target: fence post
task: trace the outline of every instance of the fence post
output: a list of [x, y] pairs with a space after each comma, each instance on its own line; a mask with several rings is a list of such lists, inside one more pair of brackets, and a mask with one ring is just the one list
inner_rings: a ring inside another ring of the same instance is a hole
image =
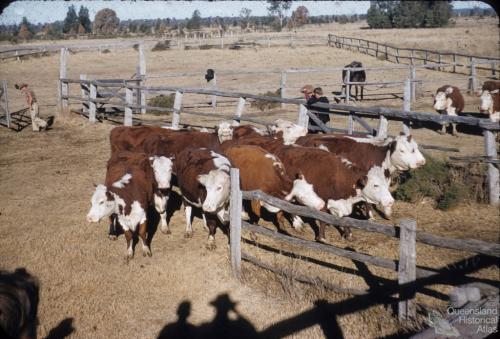
[[416, 85], [417, 87], [416, 80], [416, 69], [415, 67], [411, 67], [410, 71], [411, 87], [411, 101], [414, 102], [416, 101]]
[[[60, 73], [59, 78], [64, 80], [67, 76], [67, 69], [66, 65], [67, 61], [67, 52], [66, 48], [61, 48], [60, 55]], [[65, 109], [68, 107], [68, 99], [63, 98], [63, 97], [68, 95], [68, 83], [64, 82], [61, 82], [61, 93], [60, 100], [61, 110], [61, 114], [63, 114]]]
[[[439, 52], [438, 54], [438, 64], [441, 64], [442, 62], [442, 56]], [[443, 69], [440, 67], [438, 67], [438, 71], [440, 71]]]
[[453, 65], [454, 63], [453, 68], [453, 73], [456, 73], [456, 66], [457, 58], [456, 54], [453, 54]]
[[[216, 75], [214, 70], [214, 78], [210, 81], [211, 85], [211, 89], [216, 90], [217, 88], [217, 80]], [[211, 104], [214, 109], [214, 111], [217, 106], [217, 97], [216, 95], [212, 95], [211, 100], [212, 104]]]
[[224, 49], [224, 39], [225, 38], [221, 37], [221, 49]]
[[134, 102], [133, 97], [133, 90], [128, 87], [126, 87], [125, 94], [126, 104], [124, 118], [124, 126], [132, 126], [132, 106]]
[[387, 45], [383, 46], [385, 47], [385, 60], [389, 61], [387, 60], [389, 60], [388, 51], [388, 47]]
[[[399, 320], [406, 320], [416, 317], [416, 309], [414, 301], [415, 291], [415, 286], [410, 285], [415, 282], [416, 276], [416, 221], [411, 219], [404, 219], [400, 221], [400, 246], [398, 270], [398, 283], [400, 287], [398, 310]], [[400, 288], [403, 284], [404, 288]]]
[[[138, 83], [139, 86], [145, 86], [146, 76], [146, 64], [144, 48], [144, 42], [139, 43], [139, 71], [137, 75], [140, 80]], [[146, 92], [142, 90], [138, 90], [138, 94], [140, 94], [137, 99], [137, 103], [140, 103], [141, 106], [146, 106]], [[140, 111], [141, 115], [146, 113], [146, 109], [141, 107]]]
[[7, 80], [3, 80], [2, 82], [3, 94], [3, 98], [5, 102], [4, 109], [5, 110], [7, 127], [10, 128], [11, 119], [10, 114], [8, 103]]
[[399, 49], [398, 48], [394, 49], [396, 50], [396, 62], [399, 63]]
[[491, 64], [492, 76], [495, 77], [496, 75], [496, 65], [497, 65], [496, 61], [492, 61]]
[[414, 51], [412, 50], [410, 50], [410, 62], [412, 66], [414, 63], [413, 59], [414, 57]]
[[348, 128], [348, 134], [353, 134], [353, 115], [351, 115], [355, 112], [349, 112], [348, 121], [347, 130]]
[[[404, 85], [404, 98], [403, 111], [406, 112], [410, 112], [411, 108], [411, 78], [407, 78]], [[405, 119], [403, 122], [403, 131], [405, 135], [409, 135], [410, 133], [409, 122], [410, 121]]]
[[[89, 90], [88, 85], [84, 83], [80, 83], [82, 100], [82, 113], [88, 113], [88, 108], [89, 108], [88, 104]], [[87, 79], [86, 74], [80, 74], [80, 80], [85, 80]]]
[[[487, 183], [488, 187], [489, 199], [490, 204], [495, 205], [499, 205], [500, 187], [500, 173], [498, 167], [491, 163], [487, 163], [488, 168], [487, 173]], [[492, 159], [498, 159], [495, 138], [495, 133], [488, 130], [484, 130], [484, 134], [485, 150], [486, 156]]]
[[424, 61], [424, 65], [428, 64], [427, 63], [428, 57], [428, 52], [429, 51], [425, 50]]
[[96, 99], [97, 97], [97, 86], [93, 83], [91, 83], [90, 86], [89, 108], [89, 112], [88, 119], [89, 117], [89, 122], [94, 123], [95, 123], [96, 119], [96, 103], [97, 102], [91, 101]]
[[309, 121], [309, 117], [307, 113], [307, 109], [304, 105], [300, 104], [299, 107], [298, 117], [298, 121], [297, 124], [306, 128], [308, 128]]
[[181, 92], [177, 91], [176, 90], [173, 108], [174, 109], [173, 113], [172, 122], [172, 126], [173, 128], [177, 128], [179, 127], [180, 117], [180, 113], [182, 105], [182, 99], [183, 95]]
[[235, 120], [239, 123], [240, 121], [239, 117], [240, 118], [243, 112], [246, 101], [245, 98], [240, 97], [237, 105], [235, 115], [239, 118]]
[[241, 273], [241, 225], [242, 203], [242, 194], [240, 188], [239, 169], [235, 168], [231, 168], [230, 171], [230, 212], [230, 249], [231, 265], [234, 275], [239, 278]]
[[350, 82], [350, 71], [348, 68], [346, 71], [346, 75], [344, 79], [345, 91], [345, 103], [348, 104], [349, 104], [351, 91]]
[[387, 138], [388, 121], [387, 120], [384, 116], [380, 115], [379, 117], [379, 121], [377, 129], [377, 139], [383, 139]]
[[470, 73], [469, 86], [469, 90], [470, 94], [473, 94], [476, 88], [476, 74], [475, 59], [471, 57], [470, 62]]
[[[286, 72], [282, 72], [281, 74], [280, 87], [280, 94], [281, 98], [285, 98], [286, 92], [286, 80], [287, 74]], [[281, 103], [281, 108], [283, 108], [285, 107], [285, 103]]]

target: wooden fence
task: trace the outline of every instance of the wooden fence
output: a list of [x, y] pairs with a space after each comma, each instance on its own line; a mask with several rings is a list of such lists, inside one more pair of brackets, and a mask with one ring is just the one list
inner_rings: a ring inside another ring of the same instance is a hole
[[[404, 48], [369, 40], [349, 37], [345, 37], [329, 34], [328, 39], [329, 46], [340, 48], [346, 48], [367, 54], [382, 59], [398, 63], [406, 63], [412, 65], [434, 63], [450, 63], [454, 65], [452, 69], [453, 74], [457, 72], [457, 67], [462, 67], [465, 73], [469, 70], [472, 77], [476, 70], [483, 70], [490, 71], [492, 76], [495, 78], [500, 70], [500, 58], [478, 56], [460, 53], [449, 52], [412, 48]], [[489, 68], [477, 66], [479, 64], [490, 64]]]
[[[314, 127], [325, 132], [346, 132], [350, 134], [355, 134], [354, 123], [358, 122], [365, 131], [360, 133], [375, 135], [382, 137], [387, 136], [388, 119], [402, 122], [402, 128], [405, 133], [409, 132], [410, 122], [458, 123], [479, 128], [483, 130], [485, 148], [485, 156], [480, 160], [488, 163], [487, 175], [489, 198], [490, 204], [499, 204], [500, 188], [497, 148], [495, 141], [495, 135], [500, 129], [499, 124], [490, 120], [472, 117], [440, 115], [431, 113], [404, 111], [380, 107], [366, 107], [337, 104], [316, 103], [309, 111], [304, 105], [306, 100], [300, 99], [290, 99], [234, 92], [227, 92], [209, 89], [191, 88], [183, 88], [170, 86], [152, 87], [136, 85], [141, 79], [104, 82], [80, 79], [71, 79], [61, 78], [60, 83], [61, 94], [60, 99], [62, 108], [67, 107], [69, 100], [84, 103], [88, 108], [88, 117], [90, 122], [96, 122], [97, 104], [109, 104], [124, 109], [124, 125], [131, 127], [133, 111], [140, 111], [144, 113], [148, 110], [153, 110], [172, 113], [172, 126], [176, 128], [180, 125], [180, 114], [185, 114], [253, 122], [266, 125], [266, 121], [242, 116], [247, 100], [262, 100], [284, 104], [298, 105], [298, 117], [297, 122], [304, 127], [308, 127], [309, 119], [314, 120], [319, 127]], [[238, 99], [234, 116], [212, 112], [208, 113], [190, 111], [182, 108], [182, 99], [183, 93], [191, 93]], [[327, 108], [331, 110], [330, 114], [344, 115], [348, 117], [348, 124], [347, 129], [336, 129], [325, 126], [314, 114], [314, 108]], [[158, 107], [146, 105], [143, 99], [146, 93], [157, 93], [161, 92], [176, 92], [173, 108]], [[80, 96], [67, 94], [70, 83], [81, 85], [82, 90]], [[363, 117], [378, 118], [379, 122], [377, 129], [373, 128], [362, 119]], [[113, 97], [98, 97], [99, 89], [114, 89], [112, 92], [106, 91]], [[406, 98], [405, 102], [409, 102], [410, 83], [406, 82]], [[118, 89], [125, 89], [125, 95], [116, 95]]]
[[[284, 273], [280, 269], [265, 264], [241, 250], [241, 232], [245, 231], [262, 235], [280, 243], [334, 255], [395, 271], [398, 273], [399, 295], [398, 314], [400, 319], [416, 318], [416, 309], [414, 299], [416, 291], [415, 283], [418, 278], [427, 278], [437, 274], [433, 271], [417, 267], [416, 246], [417, 242], [437, 247], [484, 254], [489, 256], [500, 257], [500, 245], [473, 239], [457, 239], [438, 236], [417, 230], [417, 224], [415, 220], [407, 219], [401, 220], [399, 224], [390, 226], [368, 221], [357, 220], [345, 217], [341, 218], [303, 206], [298, 206], [268, 195], [260, 191], [240, 191], [239, 169], [232, 168], [230, 172], [231, 187], [230, 196], [230, 253], [232, 270], [238, 278], [241, 272], [241, 258], [263, 268], [279, 273]], [[391, 237], [399, 238], [399, 260], [391, 260], [344, 249], [331, 245], [322, 244], [281, 234], [260, 226], [242, 222], [242, 200], [260, 200], [289, 213], [319, 220], [328, 224], [343, 227], [353, 227], [364, 231], [378, 233]], [[346, 288], [326, 283], [325, 286], [339, 292], [359, 295], [368, 294], [369, 290], [359, 290]], [[322, 284], [321, 280], [315, 277], [298, 275], [298, 280], [309, 283]]]

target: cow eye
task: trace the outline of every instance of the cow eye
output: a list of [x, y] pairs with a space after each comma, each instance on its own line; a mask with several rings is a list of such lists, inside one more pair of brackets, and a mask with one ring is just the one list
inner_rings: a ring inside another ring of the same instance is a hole
[[223, 188], [220, 186], [218, 188], [217, 186], [217, 191], [219, 191]]
[[402, 153], [404, 153], [406, 152], [402, 149], [400, 149], [401, 154]]
[[377, 184], [375, 184], [374, 187], [377, 188], [380, 186]]
[[412, 153], [415, 153], [415, 149], [414, 150], [413, 148]]

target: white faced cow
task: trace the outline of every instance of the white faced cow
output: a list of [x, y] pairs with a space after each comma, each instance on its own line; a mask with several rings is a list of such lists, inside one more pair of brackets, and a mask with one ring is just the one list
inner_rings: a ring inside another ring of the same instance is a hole
[[488, 113], [490, 120], [496, 122], [500, 122], [500, 82], [494, 81], [487, 81], [483, 83], [482, 89], [480, 93], [480, 111], [483, 113]]
[[[454, 86], [446, 85], [437, 89], [436, 93], [434, 97], [434, 107], [439, 113], [444, 114], [451, 116], [457, 116], [464, 108], [464, 99], [458, 88]], [[445, 134], [446, 130], [447, 122], [442, 124], [441, 134]], [[452, 134], [457, 136], [455, 123], [451, 123], [452, 127]]]

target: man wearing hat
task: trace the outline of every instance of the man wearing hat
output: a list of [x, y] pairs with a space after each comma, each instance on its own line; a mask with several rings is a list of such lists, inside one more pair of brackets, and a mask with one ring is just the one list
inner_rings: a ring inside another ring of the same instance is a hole
[[32, 90], [28, 89], [28, 86], [25, 82], [20, 84], [15, 84], [15, 88], [20, 90], [26, 97], [26, 100], [29, 107], [31, 116], [33, 131], [40, 131], [45, 130], [52, 125], [53, 121], [53, 117], [50, 117], [47, 122], [39, 118], [39, 110], [37, 100], [35, 94]]
[[[330, 109], [326, 108], [312, 107], [312, 105], [319, 102], [324, 103], [329, 103], [329, 101], [324, 95], [321, 87], [312, 88], [314, 87], [310, 85], [305, 85], [301, 90], [302, 93], [304, 93], [305, 98], [307, 101], [306, 106], [309, 110], [313, 110], [319, 112], [323, 112], [328, 113]], [[312, 113], [316, 116], [326, 125], [330, 120], [330, 114]], [[311, 119], [309, 119], [309, 127], [318, 127], [318, 125]], [[314, 134], [320, 132], [317, 130], [308, 129], [308, 133]]]

